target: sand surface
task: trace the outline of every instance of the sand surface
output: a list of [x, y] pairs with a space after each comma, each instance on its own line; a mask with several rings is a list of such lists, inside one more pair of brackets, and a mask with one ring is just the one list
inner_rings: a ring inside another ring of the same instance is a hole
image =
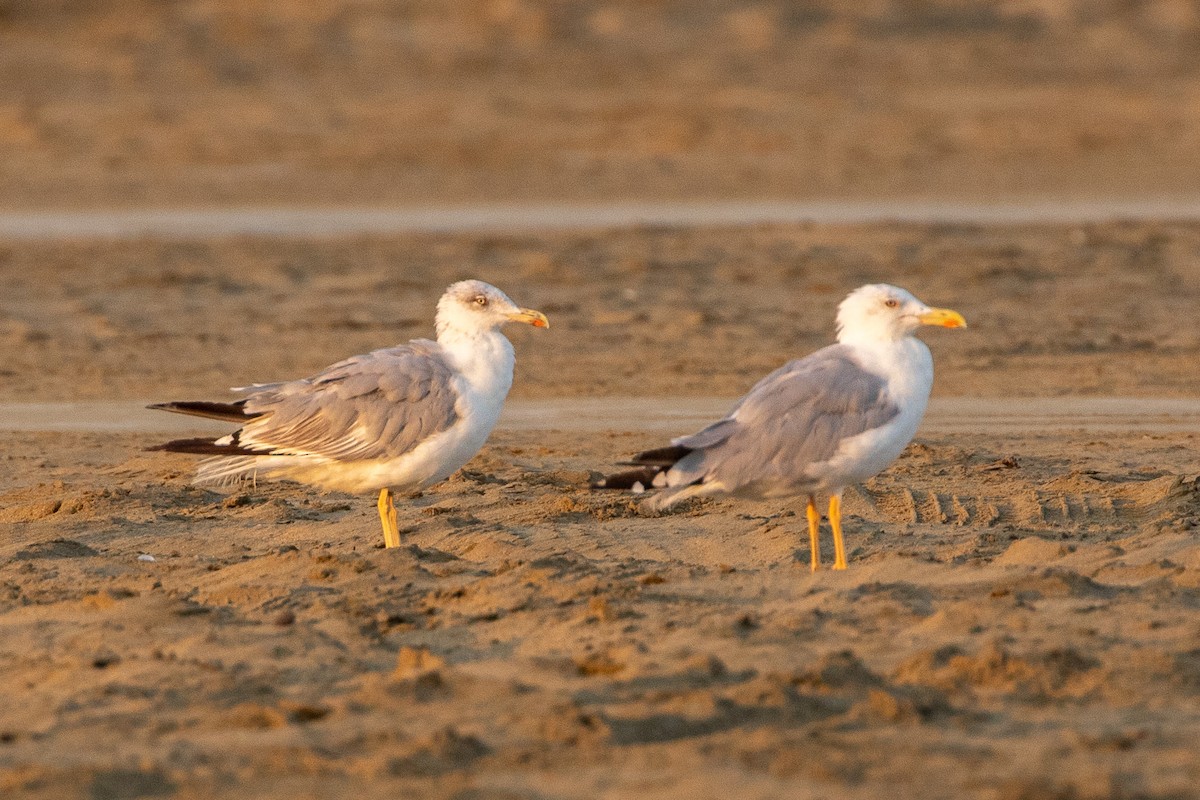
[[[17, 312], [6, 321], [4, 471], [0, 476], [2, 664], [16, 691], [0, 699], [0, 787], [31, 797], [239, 796], [622, 797], [786, 796], [1021, 797], [1189, 796], [1200, 777], [1194, 742], [1200, 719], [1200, 557], [1194, 380], [1200, 337], [1185, 321], [1197, 302], [1200, 226], [1134, 223], [1059, 227], [818, 226], [296, 239], [10, 243], [2, 288]], [[429, 333], [431, 306], [442, 286], [465, 273], [483, 276], [551, 315], [550, 331], [513, 330], [519, 361], [512, 410], [486, 450], [452, 480], [400, 505], [405, 547], [382, 551], [372, 499], [268, 484], [226, 497], [189, 487], [190, 458], [140, 451], [173, 431], [213, 428], [139, 410], [137, 399], [222, 396], [224, 386], [307, 373], [342, 355]], [[927, 332], [939, 369], [930, 426], [894, 467], [847, 497], [850, 571], [809, 574], [796, 505], [699, 501], [659, 518], [639, 512], [631, 498], [587, 491], [588, 477], [632, 452], [694, 427], [777, 363], [829, 341], [833, 303], [852, 285], [885, 275], [967, 315], [970, 329]]]
[[[1190, 2], [670, 3], [144, 1], [0, 3], [0, 213], [254, 214], [254, 209], [467, 208], [661, 202], [928, 204], [990, 208], [997, 202], [1164, 210], [1136, 217], [829, 221], [658, 220], [658, 224], [470, 230], [449, 226], [206, 230], [9, 232], [0, 243], [0, 798], [43, 800], [377, 798], [540, 800], [611, 798], [975, 798], [986, 800], [1200, 797], [1200, 390], [1200, 225], [1179, 199], [1200, 197], [1200, 17]], [[193, 459], [142, 450], [170, 435], [213, 427], [139, 409], [145, 401], [223, 397], [227, 386], [306, 375], [338, 358], [432, 333], [432, 305], [448, 282], [483, 277], [551, 317], [552, 329], [511, 331], [519, 359], [511, 409], [482, 453], [450, 480], [400, 504], [401, 549], [382, 550], [374, 499], [269, 483], [224, 496], [190, 487]], [[882, 279], [965, 314], [969, 329], [925, 331], [938, 368], [929, 422], [896, 465], [846, 496], [849, 571], [809, 573], [799, 505], [704, 500], [655, 517], [626, 496], [588, 491], [587, 480], [629, 454], [691, 430], [780, 363], [831, 342], [834, 304], [854, 286]]]

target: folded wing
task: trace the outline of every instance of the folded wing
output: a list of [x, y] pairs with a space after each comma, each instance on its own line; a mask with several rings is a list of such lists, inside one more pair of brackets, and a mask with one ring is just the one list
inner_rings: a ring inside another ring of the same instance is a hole
[[426, 439], [449, 428], [458, 418], [455, 408], [458, 398], [452, 369], [436, 343], [422, 340], [357, 356], [335, 364], [312, 378], [260, 387], [245, 399], [245, 412], [258, 415], [240, 431], [239, 444], [246, 449], [280, 455], [305, 455], [340, 461], [394, 458], [409, 452]]
[[865, 369], [845, 345], [832, 345], [802, 359], [789, 362], [760, 380], [734, 407], [727, 416], [696, 433], [673, 440], [671, 446], [642, 453], [631, 462], [641, 467], [609, 478], [597, 485], [607, 488], [626, 488], [633, 482], [668, 488], [655, 504], [662, 507], [683, 496], [685, 488], [714, 483], [723, 492], [757, 494], [793, 491], [816, 479], [811, 467], [831, 460], [846, 439], [885, 425], [900, 412], [887, 393], [885, 379]]

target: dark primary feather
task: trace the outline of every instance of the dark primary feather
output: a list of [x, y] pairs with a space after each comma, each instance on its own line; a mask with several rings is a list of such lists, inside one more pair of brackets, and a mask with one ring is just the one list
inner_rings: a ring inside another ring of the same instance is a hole
[[652, 488], [655, 477], [662, 472], [663, 467], [653, 466], [624, 471], [607, 476], [590, 484], [591, 489], [631, 490], [639, 483], [643, 489]]
[[199, 437], [201, 438], [178, 439], [146, 448], [147, 451], [161, 451], [202, 455], [219, 455], [228, 456], [251, 455], [259, 456], [264, 454], [258, 451], [248, 450], [242, 447], [236, 442], [236, 438], [229, 444], [218, 444], [216, 439]]
[[157, 410], [161, 410], [193, 416], [209, 418], [224, 421], [243, 422], [261, 415], [260, 413], [250, 413], [245, 410], [246, 398], [233, 402], [189, 401], [182, 401], [151, 404], [147, 408]]
[[674, 445], [646, 451], [635, 456], [632, 460], [619, 463], [637, 468], [607, 476], [590, 484], [591, 489], [614, 489], [629, 490], [640, 483], [643, 489], [652, 488], [654, 480], [658, 475], [675, 464], [679, 460], [691, 452], [690, 448]]
[[692, 448], [675, 445], [645, 451], [636, 455], [629, 462], [618, 462], [624, 465], [634, 466], [641, 465], [650, 465], [662, 467], [669, 467], [691, 452]]

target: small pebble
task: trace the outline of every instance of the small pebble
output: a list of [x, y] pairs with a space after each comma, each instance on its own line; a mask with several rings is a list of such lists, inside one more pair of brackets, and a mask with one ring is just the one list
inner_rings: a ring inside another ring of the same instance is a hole
[[138, 561], [145, 562], [154, 562], [156, 561], [155, 557], [149, 554], [140, 554], [137, 558]]
[[278, 626], [288, 626], [293, 624], [296, 619], [295, 613], [289, 610], [285, 610], [278, 613], [273, 619], [273, 623]]

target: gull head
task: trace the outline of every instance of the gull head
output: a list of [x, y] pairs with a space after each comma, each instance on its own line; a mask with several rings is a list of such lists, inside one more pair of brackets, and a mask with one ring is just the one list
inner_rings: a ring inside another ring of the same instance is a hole
[[450, 285], [439, 300], [436, 315], [436, 329], [439, 335], [446, 330], [454, 330], [466, 333], [481, 333], [497, 330], [508, 322], [519, 322], [548, 329], [549, 324], [545, 315], [538, 311], [519, 307], [503, 292], [490, 284], [477, 280], [463, 280]]
[[930, 325], [953, 328], [967, 326], [964, 318], [956, 311], [928, 306], [904, 289], [885, 284], [873, 284], [863, 286], [851, 292], [839, 306], [837, 317], [838, 340], [842, 342], [878, 342], [895, 341], [910, 335], [923, 325]]

